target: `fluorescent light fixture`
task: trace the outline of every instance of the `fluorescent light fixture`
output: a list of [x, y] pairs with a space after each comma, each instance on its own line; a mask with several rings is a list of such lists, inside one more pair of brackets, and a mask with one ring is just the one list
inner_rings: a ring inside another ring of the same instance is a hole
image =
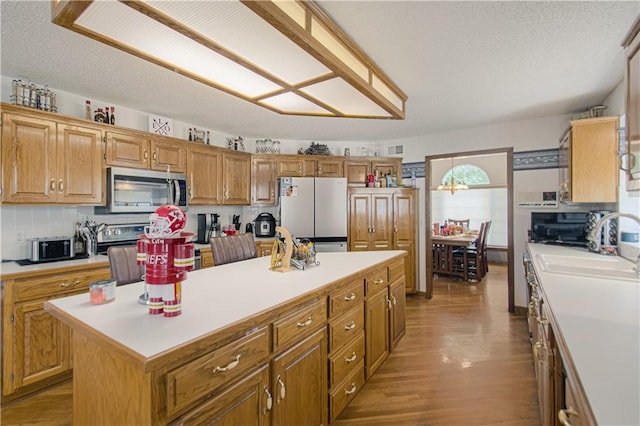
[[205, 84], [281, 114], [383, 119], [404, 119], [407, 96], [377, 66], [313, 1], [285, 0], [167, 1], [82, 1], [52, 0], [52, 19], [54, 23], [159, 65]]

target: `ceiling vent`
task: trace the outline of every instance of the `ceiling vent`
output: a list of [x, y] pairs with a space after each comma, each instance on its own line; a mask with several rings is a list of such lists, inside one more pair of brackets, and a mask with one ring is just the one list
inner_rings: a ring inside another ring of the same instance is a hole
[[387, 146], [387, 155], [391, 156], [396, 155], [402, 155], [404, 152], [404, 145], [400, 144], [401, 145], [393, 145]]

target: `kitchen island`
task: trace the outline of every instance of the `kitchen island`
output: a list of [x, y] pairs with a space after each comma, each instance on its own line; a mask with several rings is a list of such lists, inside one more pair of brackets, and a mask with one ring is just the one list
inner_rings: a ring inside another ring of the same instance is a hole
[[[546, 391], [543, 384], [539, 393], [541, 407], [548, 405], [549, 420], [558, 416], [568, 416], [569, 424], [640, 425], [640, 292], [640, 276], [634, 277], [631, 263], [618, 258], [591, 253], [584, 249], [529, 243], [528, 249], [535, 276], [528, 280], [533, 290], [529, 314], [534, 324], [533, 331], [534, 357], [539, 384], [547, 380], [548, 385]], [[605, 278], [607, 264], [615, 265], [610, 278]]]
[[[222, 420], [256, 424], [326, 424], [344, 408], [375, 369], [363, 361], [368, 358], [383, 360], [404, 332], [404, 293], [391, 290], [404, 285], [404, 251], [318, 253], [320, 265], [284, 273], [269, 271], [270, 259], [266, 257], [190, 272], [182, 287], [182, 315], [172, 318], [148, 315], [146, 307], [136, 303], [144, 285], [140, 283], [116, 287], [116, 300], [105, 305], [91, 305], [87, 294], [47, 301], [45, 309], [73, 329], [73, 366], [74, 424], [187, 424]], [[363, 353], [365, 337], [367, 356]]]

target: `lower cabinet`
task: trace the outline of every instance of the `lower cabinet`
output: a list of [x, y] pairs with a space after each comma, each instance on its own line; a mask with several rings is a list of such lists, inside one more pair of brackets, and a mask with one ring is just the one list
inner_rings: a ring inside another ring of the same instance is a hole
[[327, 425], [327, 355], [326, 332], [324, 328], [275, 358], [272, 363], [272, 382], [273, 398], [272, 421], [274, 425]]
[[88, 291], [89, 282], [110, 278], [108, 263], [101, 266], [83, 268], [68, 272], [51, 272], [46, 274], [4, 279], [2, 345], [2, 400], [9, 401], [20, 396], [37, 391], [53, 383], [68, 378], [71, 370], [71, 333], [70, 328], [44, 310], [44, 304], [47, 300]]
[[371, 296], [367, 296], [365, 304], [366, 326], [366, 375], [367, 379], [373, 375], [388, 356], [390, 351], [389, 336], [389, 300], [386, 286], [382, 290]]

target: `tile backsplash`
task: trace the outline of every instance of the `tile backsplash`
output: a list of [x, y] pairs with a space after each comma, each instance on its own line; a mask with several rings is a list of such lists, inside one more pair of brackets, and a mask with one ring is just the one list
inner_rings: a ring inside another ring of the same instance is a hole
[[[93, 207], [61, 206], [26, 206], [4, 205], [0, 209], [0, 259], [5, 260], [14, 260], [27, 258], [26, 239], [40, 237], [73, 236], [75, 229], [75, 222], [91, 219], [99, 223], [117, 224], [130, 223], [148, 223], [148, 214], [95, 215]], [[244, 231], [245, 224], [253, 220], [261, 212], [269, 212], [278, 218], [276, 207], [211, 206], [190, 206], [187, 211], [188, 220], [185, 230], [193, 233], [197, 233], [197, 225], [196, 214], [201, 213], [219, 213], [222, 226], [230, 223], [233, 215], [241, 215], [242, 226], [240, 231]]]

